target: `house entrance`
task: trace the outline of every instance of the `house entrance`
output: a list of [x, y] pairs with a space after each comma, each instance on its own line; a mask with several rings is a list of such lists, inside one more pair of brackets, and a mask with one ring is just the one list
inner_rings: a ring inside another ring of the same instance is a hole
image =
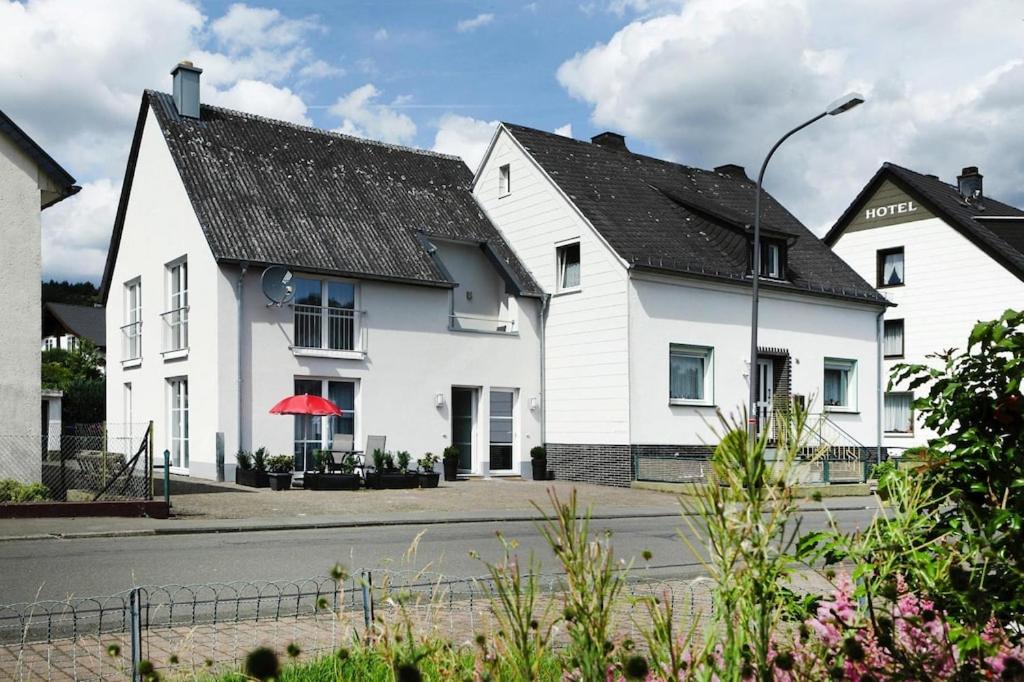
[[459, 450], [459, 471], [465, 473], [471, 472], [473, 468], [473, 463], [477, 408], [477, 388], [452, 387], [452, 406], [451, 441]]

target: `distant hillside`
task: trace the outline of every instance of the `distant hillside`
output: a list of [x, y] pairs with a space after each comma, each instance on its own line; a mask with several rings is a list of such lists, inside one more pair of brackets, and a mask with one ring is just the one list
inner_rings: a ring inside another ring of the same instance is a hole
[[99, 302], [98, 288], [89, 282], [82, 282], [72, 283], [65, 281], [50, 280], [42, 282], [42, 302], [67, 303], [81, 305], [92, 305]]

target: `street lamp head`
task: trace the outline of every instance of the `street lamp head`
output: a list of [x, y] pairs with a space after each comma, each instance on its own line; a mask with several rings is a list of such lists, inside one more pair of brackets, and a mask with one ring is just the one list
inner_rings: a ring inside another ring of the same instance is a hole
[[851, 92], [836, 100], [827, 107], [826, 114], [834, 116], [843, 113], [863, 103], [865, 100], [864, 96], [856, 92]]

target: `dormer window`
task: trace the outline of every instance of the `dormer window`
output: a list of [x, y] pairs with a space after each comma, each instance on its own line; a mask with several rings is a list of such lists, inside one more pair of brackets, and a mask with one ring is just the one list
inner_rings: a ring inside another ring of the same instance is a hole
[[[759, 275], [762, 277], [781, 280], [785, 278], [785, 258], [786, 250], [784, 241], [768, 238], [760, 238], [760, 270]], [[753, 264], [751, 261], [751, 272], [753, 268]]]

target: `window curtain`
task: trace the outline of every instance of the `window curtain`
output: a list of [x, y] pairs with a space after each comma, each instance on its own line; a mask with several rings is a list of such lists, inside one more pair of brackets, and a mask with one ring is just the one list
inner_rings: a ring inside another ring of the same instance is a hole
[[700, 400], [704, 399], [704, 358], [697, 356], [672, 353], [670, 364], [670, 398], [677, 399]]
[[847, 401], [848, 377], [848, 372], [843, 369], [826, 367], [824, 375], [824, 399], [825, 405], [832, 406], [845, 406]]
[[885, 394], [884, 401], [884, 431], [891, 433], [910, 433], [912, 429], [911, 418], [911, 408], [912, 396], [906, 393]]
[[903, 334], [904, 326], [902, 320], [895, 320], [891, 321], [887, 321], [884, 326], [884, 334], [883, 347], [885, 356], [900, 356], [904, 354], [903, 341]]
[[893, 253], [885, 256], [883, 268], [883, 282], [888, 285], [901, 284], [904, 280], [904, 253]]

